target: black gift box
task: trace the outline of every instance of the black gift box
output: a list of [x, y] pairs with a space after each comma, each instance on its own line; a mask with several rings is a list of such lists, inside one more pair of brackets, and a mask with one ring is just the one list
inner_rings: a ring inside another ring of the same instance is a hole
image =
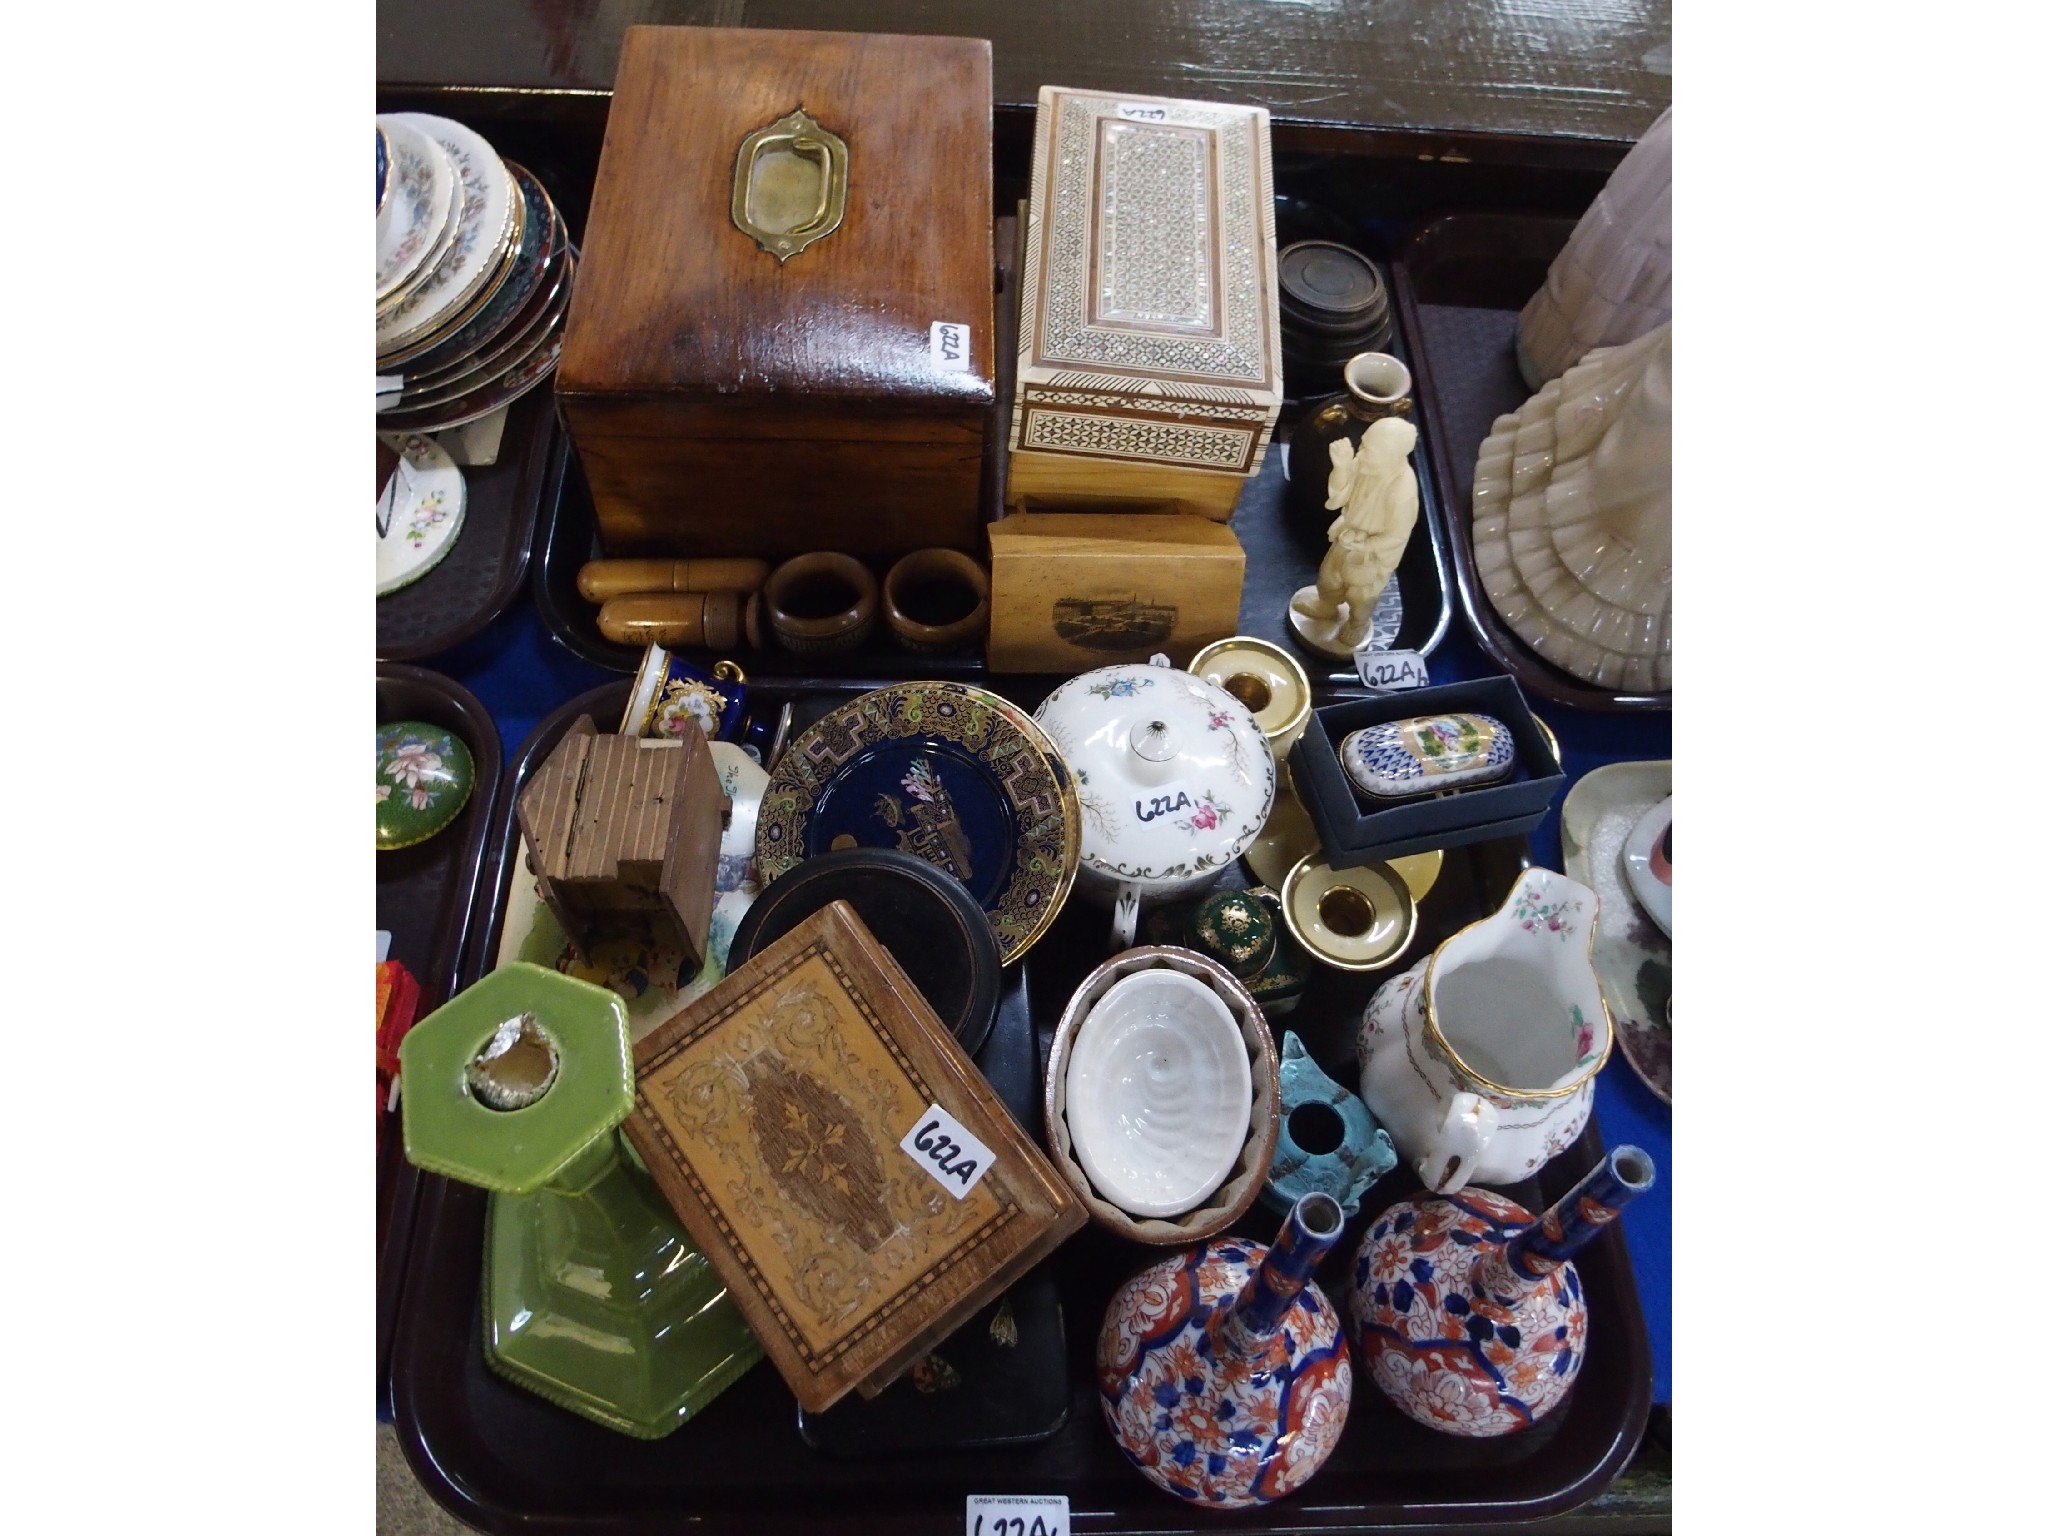
[[[1329, 865], [1338, 868], [1531, 832], [1540, 824], [1565, 780], [1549, 741], [1512, 677], [1498, 676], [1413, 690], [1315, 709], [1288, 760], [1295, 791], [1317, 830]], [[1378, 799], [1359, 791], [1342, 768], [1336, 745], [1355, 730], [1391, 721], [1449, 713], [1484, 713], [1506, 723], [1515, 742], [1516, 765], [1510, 778], [1495, 783], [1403, 799]]]

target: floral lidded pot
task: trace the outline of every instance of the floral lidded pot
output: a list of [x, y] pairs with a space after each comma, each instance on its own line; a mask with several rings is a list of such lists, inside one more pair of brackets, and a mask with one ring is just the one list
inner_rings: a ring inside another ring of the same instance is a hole
[[1344, 1219], [1336, 1201], [1320, 1191], [1305, 1196], [1291, 1209], [1272, 1245], [1229, 1237], [1217, 1238], [1152, 1266], [1131, 1278], [1112, 1298], [1097, 1342], [1097, 1382], [1110, 1432], [1127, 1459], [1152, 1483], [1190, 1503], [1215, 1510], [1262, 1506], [1299, 1488], [1324, 1464], [1343, 1430], [1353, 1392], [1349, 1348], [1330, 1298], [1311, 1280], [1315, 1266], [1341, 1235]]
[[1110, 666], [1073, 677], [1048, 696], [1034, 714], [1075, 776], [1082, 815], [1081, 861], [1076, 888], [1084, 896], [1115, 904], [1114, 945], [1121, 950], [1135, 943], [1138, 901], [1192, 894], [1210, 884], [1257, 838], [1274, 803], [1278, 777], [1273, 751], [1249, 710], [1221, 687], [1173, 667], [1165, 655], [1155, 655], [1149, 663]]
[[1360, 1034], [1361, 1096], [1429, 1190], [1452, 1193], [1468, 1183], [1503, 1184], [1525, 1179], [1577, 1139], [1590, 1116], [1596, 1076], [1612, 1048], [1612, 1028], [1589, 952], [1598, 899], [1591, 890], [1553, 871], [1533, 867], [1521, 873], [1501, 910], [1453, 935], [1421, 962], [1379, 988], [1366, 1009]]

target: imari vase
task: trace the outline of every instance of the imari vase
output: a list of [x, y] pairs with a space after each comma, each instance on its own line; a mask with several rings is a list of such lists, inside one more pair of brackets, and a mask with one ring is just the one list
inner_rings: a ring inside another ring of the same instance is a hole
[[1148, 1268], [1128, 1281], [1110, 1302], [1098, 1342], [1097, 1371], [1105, 1419], [1124, 1454], [1149, 1481], [1191, 1503], [1214, 1509], [1238, 1509], [1267, 1504], [1301, 1487], [1326, 1461], [1344, 1426], [1353, 1390], [1349, 1354], [1335, 1309], [1310, 1276], [1343, 1229], [1342, 1210], [1328, 1194], [1313, 1193], [1296, 1202], [1272, 1245], [1232, 1238], [1217, 1239]]
[[1399, 1202], [1371, 1225], [1356, 1260], [1349, 1312], [1368, 1373], [1395, 1406], [1428, 1427], [1467, 1437], [1500, 1437], [1526, 1428], [1562, 1403], [1581, 1367], [1589, 1324], [1573, 1256], [1654, 1182], [1654, 1166], [1642, 1149], [1627, 1145], [1614, 1151], [1537, 1221], [1518, 1203], [1469, 1186], [1454, 1196]]

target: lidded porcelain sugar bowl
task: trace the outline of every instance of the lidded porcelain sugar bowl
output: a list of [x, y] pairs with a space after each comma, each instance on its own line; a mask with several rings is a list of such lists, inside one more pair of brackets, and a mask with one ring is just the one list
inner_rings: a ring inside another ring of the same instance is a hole
[[1123, 950], [1135, 942], [1138, 899], [1188, 895], [1210, 884], [1256, 839], [1274, 803], [1277, 775], [1273, 751], [1247, 707], [1221, 687], [1172, 667], [1167, 657], [1158, 654], [1147, 664], [1121, 664], [1081, 674], [1058, 687], [1035, 714], [1073, 772], [1082, 811], [1081, 861], [1076, 889], [1086, 897], [1115, 903], [1114, 946]]

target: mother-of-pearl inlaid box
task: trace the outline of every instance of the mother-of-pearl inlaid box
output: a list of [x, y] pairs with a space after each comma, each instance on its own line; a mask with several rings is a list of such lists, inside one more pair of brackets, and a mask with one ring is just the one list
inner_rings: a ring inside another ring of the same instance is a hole
[[1261, 108], [1047, 88], [1040, 91], [1021, 289], [1017, 389], [1012, 424], [1008, 500], [1029, 499], [1034, 508], [1120, 504], [1229, 518], [1244, 482], [1259, 470], [1282, 400], [1269, 113]]

